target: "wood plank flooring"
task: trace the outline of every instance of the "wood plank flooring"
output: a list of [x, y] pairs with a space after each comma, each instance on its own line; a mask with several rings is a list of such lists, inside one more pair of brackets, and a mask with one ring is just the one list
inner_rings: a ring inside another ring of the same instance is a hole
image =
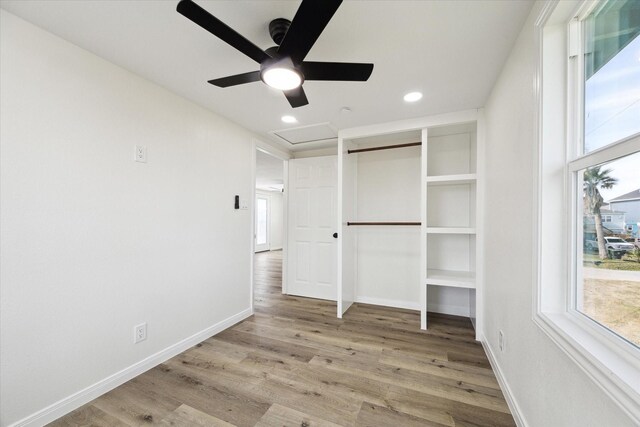
[[474, 332], [468, 319], [435, 314], [429, 317], [430, 330], [421, 332], [419, 312], [358, 304], [354, 305], [343, 319], [336, 319], [336, 302], [281, 295], [281, 251], [256, 254], [255, 315], [139, 376], [51, 424], [55, 426], [134, 426], [145, 425], [186, 426], [297, 426], [452, 426], [515, 426], [514, 421], [482, 348], [474, 339]]

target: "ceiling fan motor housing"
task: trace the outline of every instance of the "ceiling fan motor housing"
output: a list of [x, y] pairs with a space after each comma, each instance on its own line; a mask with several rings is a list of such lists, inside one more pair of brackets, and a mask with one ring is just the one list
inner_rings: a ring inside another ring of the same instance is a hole
[[269, 32], [272, 39], [275, 43], [279, 46], [284, 38], [292, 22], [284, 18], [276, 18], [269, 23]]

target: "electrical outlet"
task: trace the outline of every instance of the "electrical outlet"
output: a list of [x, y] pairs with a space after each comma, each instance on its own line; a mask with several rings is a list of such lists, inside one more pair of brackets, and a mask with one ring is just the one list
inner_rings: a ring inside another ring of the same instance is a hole
[[505, 347], [505, 343], [504, 334], [502, 330], [499, 330], [499, 347], [501, 352], [504, 352]]
[[147, 323], [143, 323], [138, 325], [134, 326], [134, 344], [146, 340], [147, 336]]
[[134, 160], [137, 162], [147, 163], [147, 150], [146, 146], [140, 145], [136, 145], [135, 148], [135, 155]]

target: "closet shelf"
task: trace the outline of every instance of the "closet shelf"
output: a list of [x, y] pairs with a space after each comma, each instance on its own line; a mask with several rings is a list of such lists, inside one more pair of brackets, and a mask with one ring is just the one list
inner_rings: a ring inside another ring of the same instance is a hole
[[475, 288], [475, 273], [466, 271], [457, 271], [433, 269], [427, 269], [426, 285], [436, 285], [465, 288]]
[[465, 184], [472, 183], [476, 182], [477, 176], [474, 172], [469, 174], [442, 175], [432, 176], [427, 176], [426, 181], [428, 185], [444, 185]]
[[476, 227], [427, 227], [426, 230], [428, 234], [476, 234]]

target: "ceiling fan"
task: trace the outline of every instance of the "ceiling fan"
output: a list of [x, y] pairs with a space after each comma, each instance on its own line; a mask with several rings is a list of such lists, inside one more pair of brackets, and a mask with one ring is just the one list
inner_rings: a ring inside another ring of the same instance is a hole
[[367, 81], [373, 70], [373, 64], [361, 63], [317, 62], [303, 61], [308, 53], [340, 5], [343, 0], [303, 0], [292, 21], [282, 18], [275, 19], [269, 23], [270, 36], [277, 46], [269, 48], [264, 51], [238, 33], [191, 0], [181, 0], [177, 6], [177, 11], [181, 14], [260, 64], [260, 70], [209, 80], [210, 84], [223, 88], [262, 80], [265, 84], [283, 91], [292, 108], [308, 105], [308, 101], [302, 86], [305, 80], [343, 81]]

